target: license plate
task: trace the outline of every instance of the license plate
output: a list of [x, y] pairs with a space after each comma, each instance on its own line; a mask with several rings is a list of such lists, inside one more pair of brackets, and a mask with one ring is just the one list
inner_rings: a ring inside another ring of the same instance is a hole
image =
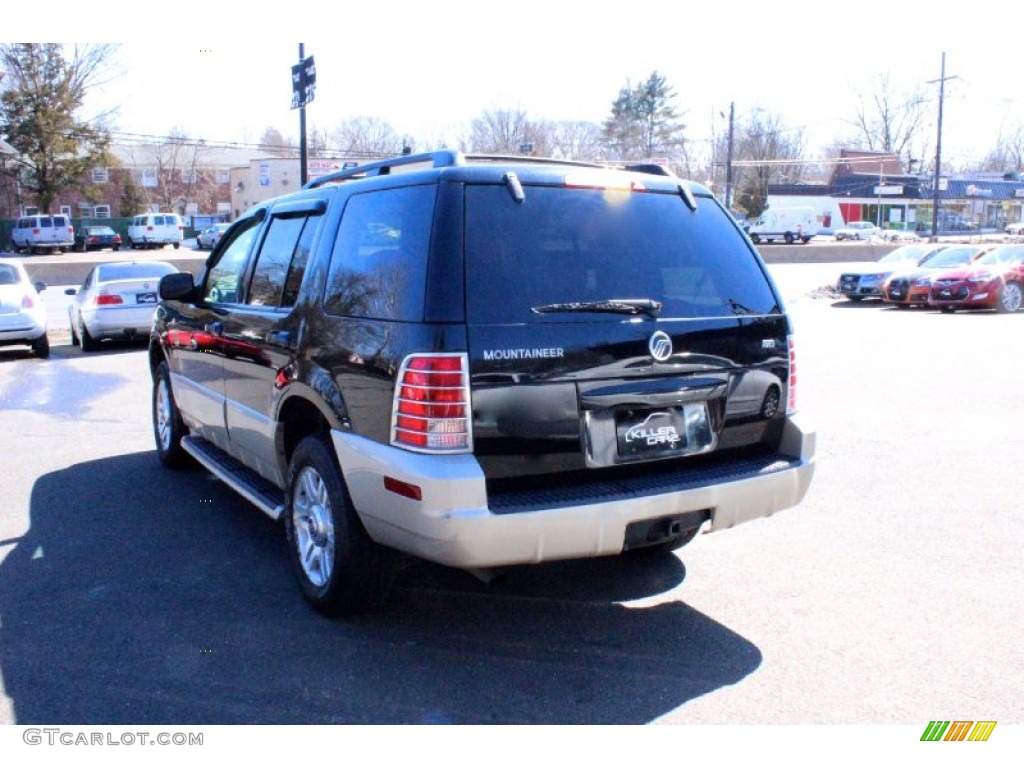
[[153, 304], [157, 303], [157, 296], [155, 292], [147, 292], [145, 293], [138, 293], [136, 297], [137, 304]]
[[616, 416], [616, 430], [619, 456], [626, 457], [653, 456], [682, 453], [687, 447], [687, 427], [684, 409], [679, 407], [658, 409], [627, 411]]

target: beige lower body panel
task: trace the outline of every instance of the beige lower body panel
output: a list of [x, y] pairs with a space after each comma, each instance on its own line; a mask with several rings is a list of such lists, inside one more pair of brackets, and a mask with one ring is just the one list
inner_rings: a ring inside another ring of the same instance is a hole
[[[799, 459], [799, 463], [786, 469], [701, 487], [617, 501], [499, 515], [488, 510], [485, 480], [479, 465], [472, 455], [440, 456], [413, 454], [338, 430], [331, 434], [352, 500], [370, 536], [377, 542], [441, 564], [464, 568], [481, 568], [618, 554], [622, 552], [626, 528], [630, 523], [710, 508], [712, 531], [762, 517], [798, 504], [807, 492], [813, 473], [814, 432], [801, 430], [792, 419], [788, 422], [782, 451]], [[422, 498], [417, 501], [384, 489], [384, 476], [421, 488]]]

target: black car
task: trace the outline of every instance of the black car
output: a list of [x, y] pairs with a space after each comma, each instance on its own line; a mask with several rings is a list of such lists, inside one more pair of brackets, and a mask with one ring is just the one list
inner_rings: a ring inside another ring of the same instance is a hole
[[77, 227], [74, 236], [74, 250], [81, 252], [109, 248], [115, 251], [119, 250], [121, 246], [121, 236], [108, 226], [90, 226]]
[[706, 525], [716, 531], [799, 503], [813, 473], [814, 436], [795, 417], [796, 373], [789, 318], [757, 252], [709, 191], [654, 166], [620, 167], [527, 158], [468, 157], [450, 150], [375, 162], [317, 179], [299, 192], [258, 204], [237, 222], [209, 260], [198, 282], [188, 273], [163, 277], [150, 343], [155, 438], [162, 463], [177, 468], [193, 457], [285, 527], [295, 572], [306, 599], [323, 612], [350, 612], [376, 605], [401, 559], [395, 551], [478, 572], [514, 564], [678, 548]]

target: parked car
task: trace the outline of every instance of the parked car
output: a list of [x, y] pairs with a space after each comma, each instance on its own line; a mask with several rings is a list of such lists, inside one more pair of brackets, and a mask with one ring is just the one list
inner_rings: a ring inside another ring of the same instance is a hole
[[196, 248], [201, 250], [205, 249], [212, 250], [220, 240], [230, 226], [230, 223], [218, 223], [206, 228], [199, 233], [196, 238]]
[[883, 284], [883, 301], [890, 303], [902, 308], [914, 305], [928, 305], [932, 277], [945, 270], [967, 264], [979, 258], [989, 251], [994, 246], [964, 245], [949, 245], [915, 268], [894, 272]]
[[47, 333], [47, 315], [45, 306], [39, 295], [46, 287], [45, 283], [31, 281], [22, 263], [16, 259], [0, 258], [0, 346], [28, 345], [37, 356], [44, 358], [49, 357], [50, 349]]
[[41, 214], [21, 217], [17, 219], [11, 233], [11, 249], [15, 252], [27, 251], [29, 254], [44, 251], [57, 252], [61, 250], [71, 248], [74, 243], [74, 230], [69, 217], [63, 214]]
[[158, 287], [160, 278], [178, 271], [173, 265], [165, 262], [112, 262], [95, 265], [89, 272], [80, 288], [69, 288], [64, 291], [75, 299], [67, 306], [72, 345], [81, 345], [83, 352], [96, 351], [103, 339], [146, 339], [151, 326], [154, 312], [158, 302]]
[[765, 209], [755, 221], [744, 227], [753, 243], [758, 244], [763, 241], [770, 243], [777, 239], [793, 245], [797, 240], [805, 244], [818, 234], [819, 224], [814, 207], [803, 206], [801, 207], [772, 207]]
[[138, 249], [161, 248], [169, 244], [176, 249], [180, 246], [184, 236], [184, 227], [179, 216], [173, 213], [149, 213], [135, 216], [128, 227], [127, 238], [128, 245]]
[[1024, 221], [1009, 224], [1005, 228], [1005, 233], [1011, 235], [1019, 235], [1024, 234]]
[[912, 244], [898, 247], [874, 263], [847, 269], [841, 274], [837, 283], [837, 291], [850, 300], [859, 301], [868, 298], [882, 298], [882, 287], [886, 279], [895, 272], [909, 269], [921, 264], [931, 256], [941, 250], [945, 246], [933, 244]]
[[872, 237], [881, 235], [883, 230], [872, 223], [867, 221], [856, 221], [848, 224], [834, 231], [834, 237], [836, 241], [849, 240], [866, 240]]
[[119, 251], [121, 244], [121, 236], [108, 226], [101, 226], [90, 225], [81, 227], [75, 232], [74, 241], [74, 249], [80, 252], [109, 248], [115, 251]]
[[546, 561], [678, 549], [705, 527], [719, 530], [793, 506], [803, 498], [813, 475], [814, 436], [796, 413], [796, 375], [790, 319], [759, 255], [708, 189], [646, 165], [631, 169], [531, 158], [477, 160], [452, 150], [386, 159], [321, 177], [294, 194], [261, 202], [237, 220], [198, 281], [186, 274], [164, 276], [150, 340], [153, 427], [158, 457], [171, 468], [192, 457], [284, 527], [294, 574], [305, 599], [325, 613], [349, 613], [374, 607], [386, 592], [397, 550], [441, 564], [475, 570]]
[[999, 312], [1010, 313], [1020, 311], [1024, 297], [1024, 245], [1007, 245], [994, 248], [969, 264], [940, 272], [932, 277], [928, 304], [945, 312], [951, 312], [961, 309], [994, 309]]

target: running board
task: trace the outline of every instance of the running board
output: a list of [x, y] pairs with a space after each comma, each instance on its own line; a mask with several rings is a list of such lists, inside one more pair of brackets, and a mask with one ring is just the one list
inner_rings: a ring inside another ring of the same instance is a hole
[[213, 474], [274, 520], [280, 520], [287, 508], [286, 496], [281, 489], [226, 453], [211, 442], [199, 436], [191, 435], [183, 438], [181, 442], [182, 448]]

